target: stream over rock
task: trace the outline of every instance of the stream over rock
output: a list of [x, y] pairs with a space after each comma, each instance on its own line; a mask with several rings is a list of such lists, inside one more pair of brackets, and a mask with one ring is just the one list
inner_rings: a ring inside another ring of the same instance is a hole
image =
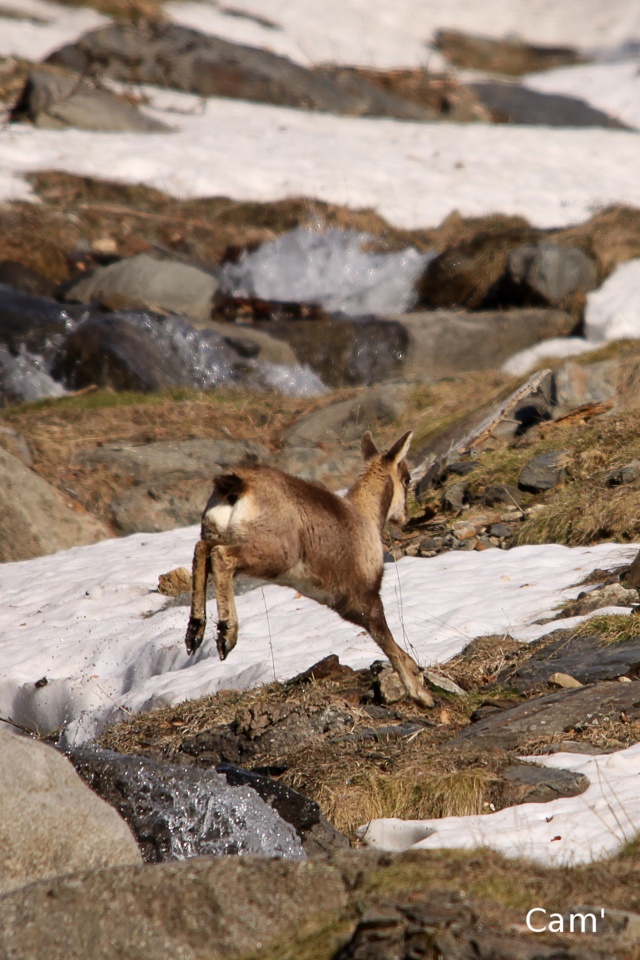
[[273, 806], [263, 800], [256, 790], [244, 785], [230, 785], [225, 775], [214, 771], [161, 763], [137, 756], [128, 756], [91, 746], [73, 748], [68, 755], [80, 775], [91, 788], [119, 811], [134, 833], [146, 862], [186, 859], [199, 856], [256, 855], [294, 859], [305, 858], [305, 852], [296, 830], [277, 813]]

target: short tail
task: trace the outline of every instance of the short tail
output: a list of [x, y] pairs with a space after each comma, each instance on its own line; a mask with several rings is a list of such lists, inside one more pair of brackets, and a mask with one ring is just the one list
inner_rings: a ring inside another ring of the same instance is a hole
[[225, 502], [232, 506], [236, 503], [239, 498], [246, 490], [246, 484], [243, 478], [235, 473], [229, 473], [220, 475], [214, 478], [214, 489], [220, 500]]

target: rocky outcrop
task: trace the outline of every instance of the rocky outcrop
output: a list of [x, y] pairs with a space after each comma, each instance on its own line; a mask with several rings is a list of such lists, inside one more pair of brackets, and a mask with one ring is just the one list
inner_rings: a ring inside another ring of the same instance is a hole
[[495, 81], [472, 82], [469, 86], [480, 102], [489, 112], [494, 122], [560, 127], [597, 127], [619, 129], [626, 129], [625, 125], [604, 112], [593, 107], [580, 98], [563, 95], [542, 93], [514, 83]]
[[109, 530], [99, 521], [72, 503], [19, 460], [0, 448], [0, 562], [28, 559], [79, 545], [94, 543], [111, 535]]
[[2, 852], [2, 866], [0, 870], [0, 895], [37, 882], [81, 870], [96, 870], [111, 866], [136, 865], [142, 861], [132, 833], [115, 810], [86, 787], [68, 760], [54, 749], [42, 743], [12, 734], [4, 726], [0, 730], [0, 764], [3, 774], [0, 778], [0, 848]]
[[192, 861], [140, 867], [133, 866], [89, 872], [33, 885], [3, 898], [0, 913], [0, 954], [16, 960], [84, 958], [88, 960], [113, 960], [113, 956], [134, 957], [138, 960], [173, 960], [177, 957], [217, 959], [256, 952], [276, 938], [294, 934], [299, 926], [318, 918], [331, 917], [346, 906], [348, 897], [347, 885], [340, 871], [331, 865], [316, 861], [280, 861], [200, 858]]

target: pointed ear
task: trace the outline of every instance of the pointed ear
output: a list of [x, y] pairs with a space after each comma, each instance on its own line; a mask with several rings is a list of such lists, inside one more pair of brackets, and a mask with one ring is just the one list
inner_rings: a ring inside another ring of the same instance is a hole
[[361, 452], [366, 462], [380, 453], [373, 439], [371, 432], [367, 431], [363, 435], [361, 439]]
[[396, 442], [385, 455], [385, 459], [392, 463], [398, 463], [407, 455], [413, 436], [413, 431], [408, 431], [398, 440]]

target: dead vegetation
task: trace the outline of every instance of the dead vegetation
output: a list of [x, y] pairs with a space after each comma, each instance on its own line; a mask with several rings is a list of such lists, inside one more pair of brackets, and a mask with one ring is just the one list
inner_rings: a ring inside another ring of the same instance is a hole
[[[121, 258], [158, 247], [197, 263], [214, 264], [236, 257], [242, 249], [258, 245], [300, 225], [343, 228], [366, 232], [379, 239], [381, 249], [396, 250], [411, 245], [420, 250], [442, 250], [459, 244], [482, 246], [488, 237], [527, 231], [535, 238], [578, 246], [596, 258], [602, 278], [619, 263], [640, 255], [640, 210], [618, 206], [600, 211], [585, 223], [562, 230], [532, 230], [523, 218], [495, 214], [484, 218], [464, 218], [454, 212], [435, 229], [397, 230], [372, 209], [355, 210], [303, 196], [272, 202], [245, 202], [226, 197], [179, 200], [143, 185], [118, 183], [54, 171], [40, 171], [27, 177], [40, 204], [17, 201], [5, 205], [0, 212], [0, 259], [16, 259], [57, 283], [70, 278], [80, 259], [107, 245]], [[15, 89], [26, 68], [13, 65], [6, 68], [7, 94]], [[476, 275], [467, 277], [468, 284], [482, 286], [486, 281], [484, 265], [478, 262]]]

